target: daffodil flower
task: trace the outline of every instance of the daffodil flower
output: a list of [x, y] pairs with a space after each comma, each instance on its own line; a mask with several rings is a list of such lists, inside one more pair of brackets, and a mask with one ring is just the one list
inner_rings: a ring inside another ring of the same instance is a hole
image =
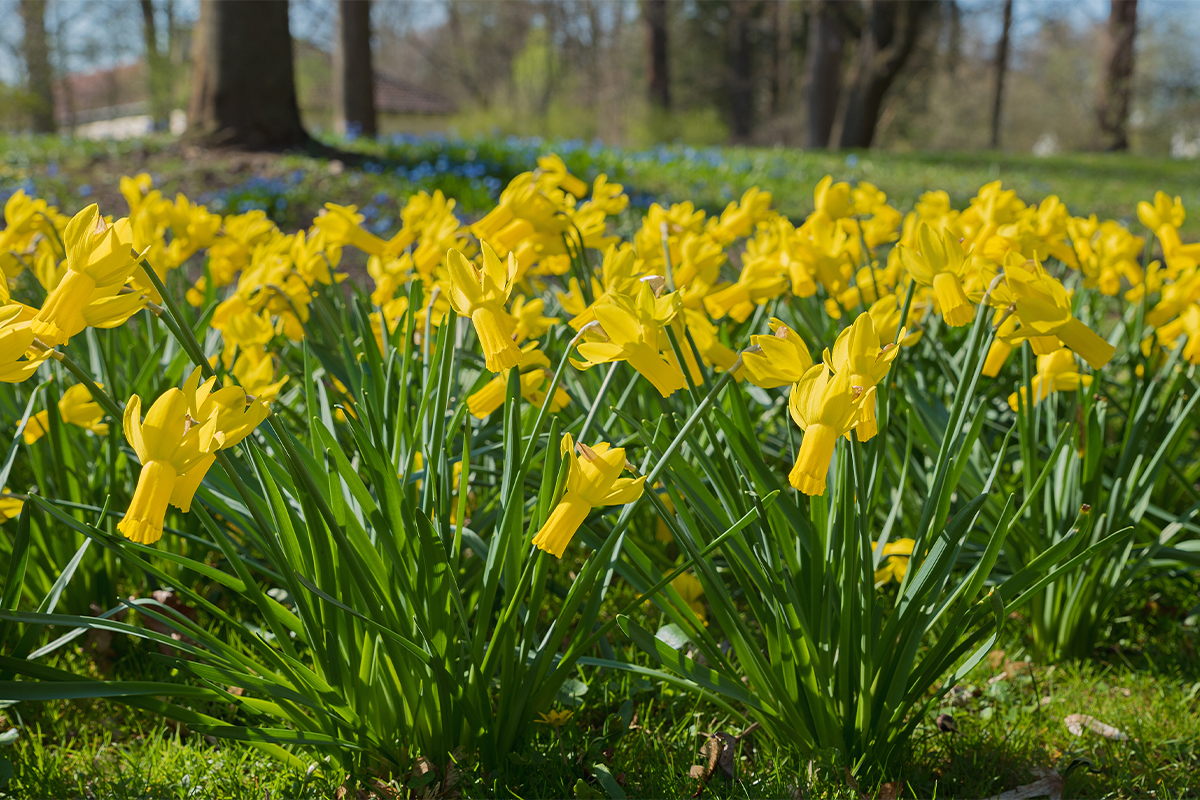
[[761, 305], [786, 291], [788, 284], [787, 276], [781, 270], [778, 261], [760, 257], [745, 263], [736, 282], [704, 298], [705, 306], [711, 316], [718, 319], [727, 315], [737, 322], [745, 321], [757, 305]]
[[965, 268], [965, 254], [961, 245], [954, 235], [944, 229], [939, 236], [927, 223], [922, 222], [918, 228], [915, 249], [903, 244], [898, 245], [902, 263], [916, 282], [923, 285], [932, 286], [944, 319], [948, 325], [956, 327], [965, 326], [972, 321], [975, 311], [974, 306], [964, 291], [962, 282]]
[[848, 432], [857, 422], [860, 413], [859, 404], [862, 389], [851, 384], [849, 371], [832, 374], [823, 362], [810, 368], [792, 388], [789, 399], [789, 410], [794, 421], [804, 432], [798, 457], [789, 477], [792, 486], [808, 495], [823, 495], [826, 487], [826, 478], [837, 439]]
[[138, 483], [128, 509], [118, 528], [130, 540], [151, 545], [160, 538], [168, 503], [187, 513], [195, 493], [219, 450], [233, 446], [244, 439], [270, 413], [262, 399], [247, 403], [245, 391], [232, 385], [213, 392], [215, 377], [201, 383], [200, 369], [195, 369], [186, 381], [183, 390], [172, 388], [159, 397], [151, 407], [144, 422], [141, 418], [141, 398], [135, 393], [126, 406], [123, 424], [126, 438], [143, 465]]
[[[69, 387], [59, 399], [58, 408], [62, 421], [85, 429], [98, 436], [106, 435], [110, 425], [101, 421], [105, 415], [105, 411], [93, 398], [88, 388], [80, 383]], [[26, 444], [33, 444], [49, 431], [49, 410], [42, 410], [29, 419], [24, 432], [24, 440]]]
[[855, 430], [859, 441], [867, 441], [878, 432], [875, 399], [876, 387], [888, 373], [891, 364], [899, 353], [899, 349], [894, 343], [881, 344], [870, 314], [860, 314], [852, 325], [841, 333], [835, 343], [831, 353], [826, 350], [825, 361], [836, 372], [848, 372], [851, 385], [864, 390], [859, 399], [859, 416]]
[[195, 468], [211, 462], [209, 458], [221, 445], [224, 436], [217, 430], [217, 414], [199, 422], [188, 415], [188, 397], [177, 388], [171, 388], [156, 400], [143, 422], [141, 415], [141, 398], [136, 394], [131, 397], [125, 409], [123, 425], [126, 438], [142, 464], [137, 486], [125, 515], [116, 527], [128, 538], [141, 544], [152, 544], [161, 538], [168, 504], [187, 510], [200, 480], [189, 475]]
[[[520, 372], [521, 394], [530, 404], [539, 405], [546, 399], [544, 389], [552, 378], [551, 363], [533, 341], [521, 350], [521, 360], [518, 366]], [[482, 419], [488, 416], [503, 404], [507, 393], [508, 371], [504, 370], [480, 389], [469, 396], [467, 402], [470, 413], [477, 418]], [[570, 397], [561, 387], [557, 387], [549, 408], [552, 413], [560, 410], [570, 402]]]
[[765, 389], [794, 384], [814, 365], [808, 347], [800, 336], [777, 318], [770, 318], [769, 325], [772, 335], [754, 335], [750, 337], [751, 346], [742, 355], [747, 380], [753, 384]]
[[[1037, 373], [1032, 379], [1032, 386], [1035, 405], [1047, 398], [1052, 391], [1075, 391], [1081, 387], [1091, 386], [1092, 377], [1079, 373], [1074, 354], [1070, 349], [1062, 348], [1050, 354], [1037, 357]], [[1022, 386], [1019, 391], [1011, 394], [1008, 399], [1009, 405], [1014, 411], [1018, 411], [1022, 402], [1027, 400], [1026, 387]]]
[[705, 593], [702, 584], [696, 576], [690, 573], [683, 572], [671, 581], [671, 585], [702, 623], [707, 625], [706, 607], [702, 599]]
[[33, 334], [50, 347], [63, 344], [87, 327], [83, 309], [95, 300], [115, 296], [131, 277], [137, 265], [132, 249], [133, 235], [129, 219], [121, 219], [110, 227], [99, 213], [98, 206], [92, 204], [77, 214], [67, 225], [64, 235], [68, 268], [62, 279], [50, 293], [32, 323]]
[[516, 270], [516, 259], [509, 253], [507, 270], [490, 246], [483, 243], [483, 267], [481, 271], [458, 250], [449, 249], [446, 258], [451, 280], [450, 303], [458, 313], [471, 319], [483, 350], [487, 369], [496, 372], [517, 366], [520, 360], [520, 350], [513, 339], [515, 323], [504, 307], [508, 300]]
[[657, 298], [648, 284], [643, 283], [635, 299], [616, 295], [593, 309], [599, 327], [584, 330], [585, 340], [578, 345], [578, 352], [586, 361], [573, 363], [582, 370], [596, 364], [625, 361], [653, 384], [663, 397], [670, 396], [673, 392], [686, 386], [686, 380], [679, 366], [662, 354], [670, 346], [664, 328], [678, 312], [678, 296], [674, 293]]
[[25, 306], [15, 303], [0, 307], [0, 382], [11, 383], [18, 383], [30, 377], [48, 356], [50, 351], [43, 351], [30, 358], [31, 347], [36, 339]]
[[[912, 538], [902, 538], [896, 541], [888, 542], [884, 547], [881, 554], [882, 561], [880, 567], [874, 571], [874, 580], [877, 587], [888, 583], [894, 580], [899, 583], [905, 577], [915, 543]], [[872, 545], [873, 550], [878, 549], [878, 541]]]
[[1038, 336], [1055, 336], [1067, 347], [1079, 354], [1094, 370], [1103, 367], [1113, 356], [1116, 348], [1072, 315], [1070, 295], [1060, 282], [1048, 275], [1010, 270], [1006, 274], [1006, 282], [1013, 296], [1016, 313], [1022, 324]]
[[581, 443], [575, 444], [568, 433], [561, 442], [562, 455], [569, 460], [566, 491], [532, 541], [535, 546], [559, 558], [593, 507], [623, 505], [632, 502], [641, 496], [645, 477], [631, 478], [620, 477], [626, 466], [625, 452], [623, 448], [611, 448], [604, 441], [591, 447]]

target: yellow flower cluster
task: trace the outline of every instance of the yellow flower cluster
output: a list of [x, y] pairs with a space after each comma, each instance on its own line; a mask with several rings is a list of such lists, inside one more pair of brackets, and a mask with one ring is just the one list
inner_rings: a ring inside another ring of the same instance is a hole
[[[120, 181], [130, 216], [113, 221], [92, 205], [69, 219], [44, 202], [16, 192], [4, 207], [7, 227], [0, 232], [0, 267], [11, 282], [28, 270], [48, 293], [40, 309], [14, 302], [0, 282], [0, 381], [24, 381], [54, 350], [87, 327], [113, 327], [162, 301], [143, 263], [162, 278], [200, 254], [206, 258], [204, 273], [186, 293], [193, 306], [216, 303], [211, 320], [224, 345], [213, 361], [240, 384], [215, 417], [198, 385], [158, 398], [149, 416], [166, 438], [155, 444], [140, 434], [140, 399], [127, 408], [125, 430], [143, 462], [142, 480], [124, 531], [144, 542], [158, 537], [167, 503], [185, 507], [216, 451], [251, 431], [227, 418], [235, 410], [259, 421], [285, 382], [279, 348], [304, 339], [316, 297], [348, 276], [338, 271], [344, 247], [364, 252], [372, 290], [374, 336], [381, 348], [411, 324], [419, 338], [453, 311], [469, 320], [490, 379], [466, 399], [471, 414], [483, 419], [503, 404], [511, 370], [518, 369], [520, 392], [529, 403], [546, 403], [554, 374], [537, 341], [561, 319], [546, 312], [555, 300], [572, 330], [576, 368], [625, 361], [665, 397], [704, 380], [703, 364], [767, 390], [788, 387], [790, 416], [804, 433], [789, 482], [804, 493], [821, 495], [837, 440], [846, 435], [865, 442], [877, 433], [876, 392], [899, 354], [933, 329], [966, 327], [989, 305], [995, 330], [982, 373], [998, 377], [1012, 351], [1027, 341], [1037, 358], [1037, 375], [1008, 398], [1012, 408], [1086, 386], [1114, 354], [1114, 346], [1096, 331], [1115, 302], [1144, 304], [1145, 356], [1181, 349], [1184, 360], [1200, 365], [1200, 244], [1183, 244], [1179, 233], [1185, 214], [1181, 201], [1161, 193], [1138, 207], [1138, 217], [1153, 233], [1162, 259], [1143, 265], [1147, 242], [1116, 221], [1073, 216], [1055, 196], [1029, 206], [997, 181], [982, 187], [964, 210], [954, 208], [946, 191], [926, 192], [905, 215], [875, 185], [821, 180], [814, 191], [812, 213], [798, 225], [772, 208], [772, 195], [754, 187], [714, 216], [688, 202], [650, 206], [629, 242], [612, 234], [611, 218], [629, 207], [623, 187], [600, 175], [590, 184], [571, 174], [560, 157], [549, 154], [506, 186], [495, 208], [470, 225], [441, 192], [415, 194], [400, 210], [401, 229], [387, 240], [367, 230], [357, 207], [327, 204], [309, 229], [286, 235], [261, 210], [221, 217], [183, 197], [166, 200], [145, 174]], [[568, 436], [562, 446], [571, 466], [567, 492], [533, 542], [559, 556], [593, 506], [625, 503], [641, 495], [641, 479], [617, 478], [625, 464], [622, 450], [574, 443]], [[816, 324], [803, 320], [807, 336], [841, 329], [817, 364], [801, 334], [767, 312], [790, 305], [824, 312]], [[62, 420], [103, 434], [103, 411], [81, 387], [71, 387], [58, 404]], [[43, 411], [25, 429], [30, 442], [45, 432], [48, 418]], [[557, 385], [547, 407], [555, 412], [571, 403], [569, 393]], [[408, 308], [414, 281], [420, 283], [423, 308]], [[750, 319], [764, 320], [766, 330], [745, 330]]]

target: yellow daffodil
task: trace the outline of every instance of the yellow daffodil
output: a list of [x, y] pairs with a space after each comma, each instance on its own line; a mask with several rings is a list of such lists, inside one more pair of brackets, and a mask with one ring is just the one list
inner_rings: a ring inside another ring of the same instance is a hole
[[754, 335], [750, 337], [751, 347], [743, 353], [743, 363], [747, 379], [753, 384], [762, 388], [773, 388], [794, 384], [814, 365], [808, 347], [799, 335], [778, 319], [770, 318], [769, 325], [772, 335]]
[[51, 347], [65, 343], [87, 326], [83, 313], [85, 308], [95, 300], [115, 296], [132, 275], [137, 265], [132, 248], [132, 228], [128, 219], [123, 219], [110, 226], [99, 214], [98, 206], [93, 204], [78, 213], [67, 225], [64, 236], [67, 253], [67, 271], [62, 279], [49, 295], [32, 323], [33, 333], [43, 342]]
[[[521, 350], [521, 360], [518, 366], [521, 374], [521, 394], [529, 403], [540, 406], [544, 402], [547, 388], [553, 376], [549, 359], [537, 347], [536, 343], [531, 342]], [[487, 417], [504, 403], [507, 392], [508, 373], [505, 369], [480, 389], [469, 396], [467, 401], [470, 414], [481, 419]], [[570, 397], [561, 386], [556, 388], [555, 394], [548, 411], [556, 412], [570, 403]]]
[[696, 576], [685, 571], [671, 581], [671, 585], [702, 623], [707, 625], [706, 605], [703, 601], [704, 591], [702, 584]]
[[[49, 355], [48, 351], [36, 352], [31, 350], [35, 337], [25, 306], [16, 303], [0, 307], [0, 382], [11, 383], [19, 383], [31, 376]], [[30, 352], [36, 353], [30, 358]]]
[[863, 389], [851, 385], [849, 371], [832, 374], [824, 363], [811, 367], [792, 388], [789, 399], [789, 410], [794, 421], [804, 432], [798, 457], [789, 477], [792, 486], [809, 495], [823, 495], [826, 487], [826, 478], [837, 439], [848, 432], [856, 423], [860, 413], [859, 400]]
[[516, 270], [516, 261], [510, 252], [507, 269], [493, 250], [486, 243], [482, 246], [483, 266], [481, 271], [458, 250], [449, 249], [446, 258], [451, 280], [450, 303], [458, 313], [471, 319], [483, 350], [487, 369], [496, 372], [516, 366], [520, 360], [520, 350], [513, 339], [515, 323], [504, 307], [508, 300]]
[[663, 358], [663, 352], [671, 348], [664, 328], [678, 312], [678, 296], [674, 293], [656, 298], [649, 284], [643, 283], [635, 299], [615, 296], [593, 308], [598, 326], [585, 330], [585, 340], [578, 345], [578, 352], [586, 361], [573, 363], [584, 369], [596, 364], [625, 361], [653, 384], [664, 398], [687, 385], [686, 379], [671, 353], [671, 358]]
[[835, 343], [831, 353], [826, 351], [824, 361], [836, 372], [848, 372], [851, 386], [864, 389], [859, 399], [859, 415], [855, 430], [859, 441], [867, 441], [878, 432], [875, 405], [876, 387], [888, 373], [891, 364], [899, 353], [899, 348], [891, 342], [881, 344], [870, 314], [860, 314], [852, 325], [841, 333]]
[[541, 337], [551, 326], [560, 321], [559, 317], [548, 317], [543, 315], [545, 301], [540, 298], [528, 300], [522, 295], [518, 295], [514, 300], [510, 311], [511, 315], [516, 321], [514, 328], [514, 340], [518, 345], [527, 340]]
[[549, 184], [556, 188], [560, 188], [578, 198], [582, 199], [587, 195], [588, 187], [585, 182], [570, 174], [562, 158], [554, 153], [538, 157], [537, 162], [543, 178], [548, 180]]
[[4, 487], [3, 493], [0, 493], [0, 523], [6, 522], [19, 516], [24, 506], [24, 499], [13, 496], [8, 487]]
[[1006, 282], [1012, 294], [1017, 315], [1023, 327], [1027, 327], [1037, 336], [1055, 336], [1066, 346], [1081, 356], [1095, 369], [1101, 368], [1112, 358], [1116, 348], [1072, 315], [1070, 296], [1062, 284], [1048, 275], [1010, 269], [1006, 273]]
[[[1092, 376], [1080, 375], [1075, 359], [1075, 355], [1070, 349], [1062, 348], [1050, 354], [1037, 356], [1037, 374], [1031, 379], [1035, 404], [1047, 398], [1052, 391], [1075, 391], [1079, 388], [1091, 386]], [[1018, 392], [1011, 393], [1008, 399], [1009, 405], [1014, 411], [1018, 411], [1020, 402], [1027, 399], [1025, 387], [1021, 386]]]
[[535, 546], [559, 558], [593, 507], [627, 504], [639, 498], [643, 490], [644, 477], [632, 478], [619, 477], [626, 467], [624, 448], [611, 448], [604, 442], [590, 447], [581, 443], [575, 444], [568, 433], [561, 442], [562, 455], [569, 460], [566, 491], [532, 541]]
[[[100, 437], [108, 433], [109, 424], [101, 422], [106, 412], [93, 398], [88, 388], [80, 383], [69, 387], [59, 399], [58, 408], [62, 421], [85, 429]], [[24, 433], [24, 440], [26, 444], [34, 443], [49, 431], [49, 410], [42, 410], [28, 420]]]
[[192, 499], [219, 449], [231, 447], [246, 437], [270, 413], [262, 400], [248, 403], [243, 389], [231, 386], [213, 392], [215, 377], [201, 384], [200, 370], [196, 368], [187, 380], [183, 390], [172, 388], [159, 397], [151, 407], [144, 422], [141, 418], [141, 397], [133, 395], [126, 407], [123, 423], [126, 438], [142, 463], [138, 484], [128, 509], [118, 528], [130, 540], [149, 545], [161, 538], [163, 523], [168, 503], [185, 512], [189, 510]]
[[718, 319], [727, 315], [737, 322], [744, 322], [756, 307], [781, 294], [787, 289], [788, 279], [780, 268], [778, 261], [766, 258], [757, 258], [744, 265], [737, 282], [707, 296], [704, 300], [705, 307], [713, 318]]
[[962, 281], [964, 276], [965, 254], [959, 241], [950, 233], [943, 231], [940, 235], [926, 223], [922, 222], [918, 228], [915, 248], [902, 244], [898, 245], [901, 260], [911, 276], [919, 284], [932, 286], [941, 312], [947, 324], [956, 327], [967, 325], [972, 321], [975, 311], [974, 306], [964, 291]]
[[168, 504], [188, 509], [199, 480], [193, 481], [187, 477], [194, 468], [209, 463], [208, 458], [220, 447], [223, 436], [217, 429], [217, 414], [201, 422], [188, 415], [188, 397], [177, 388], [171, 388], [156, 400], [143, 422], [141, 415], [141, 397], [133, 395], [126, 406], [123, 425], [126, 438], [142, 464], [137, 486], [125, 515], [117, 527], [128, 538], [141, 544], [151, 544], [161, 539], [164, 520]]
[[[898, 583], [902, 581], [906, 574], [915, 542], [912, 538], [902, 538], [896, 541], [887, 543], [882, 550], [880, 567], [874, 571], [874, 580], [877, 587], [888, 583], [894, 580]], [[873, 551], [879, 547], [877, 541], [873, 546]]]
[[1177, 318], [1159, 328], [1156, 333], [1159, 343], [1167, 349], [1173, 349], [1177, 346], [1179, 337], [1184, 336], [1187, 340], [1181, 352], [1181, 356], [1192, 364], [1200, 364], [1200, 305], [1193, 303], [1183, 310]]

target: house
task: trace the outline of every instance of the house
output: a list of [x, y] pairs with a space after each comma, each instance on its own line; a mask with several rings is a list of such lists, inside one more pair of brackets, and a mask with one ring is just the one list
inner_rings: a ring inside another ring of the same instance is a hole
[[[148, 78], [145, 62], [140, 61], [107, 69], [83, 73], [70, 73], [54, 83], [55, 114], [61, 132], [89, 139], [123, 139], [144, 135], [154, 130], [153, 119], [150, 113]], [[186, 127], [186, 116], [182, 110], [176, 109], [170, 114], [170, 128], [172, 133], [181, 133]]]
[[[89, 139], [123, 139], [146, 135], [154, 130], [150, 109], [148, 76], [145, 62], [139, 61], [103, 70], [69, 74], [54, 84], [55, 111], [61, 132]], [[379, 132], [385, 134], [400, 132], [430, 132], [444, 129], [446, 122], [457, 110], [455, 103], [440, 93], [376, 72], [374, 90]], [[299, 102], [305, 124], [315, 130], [328, 129], [333, 114], [328, 100], [331, 96], [331, 71], [329, 55], [310, 45], [298, 42], [296, 76]], [[186, 113], [180, 108], [170, 113], [169, 126], [171, 133], [178, 135], [186, 131]]]

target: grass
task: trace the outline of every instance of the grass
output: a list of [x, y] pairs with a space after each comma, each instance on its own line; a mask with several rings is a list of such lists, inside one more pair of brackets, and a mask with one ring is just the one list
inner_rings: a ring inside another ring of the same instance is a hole
[[[901, 797], [987, 797], [1031, 783], [1053, 770], [1065, 779], [1064, 796], [1095, 798], [1196, 798], [1200, 771], [1200, 633], [1188, 610], [1196, 598], [1196, 583], [1191, 578], [1167, 576], [1139, 589], [1137, 603], [1108, 630], [1092, 661], [1042, 666], [1023, 660], [1020, 619], [1008, 627], [1007, 651], [996, 651], [966, 678], [938, 712], [952, 715], [959, 733], [940, 732], [932, 716], [919, 727], [903, 774], [891, 776]], [[54, 702], [21, 708], [22, 736], [1, 753], [11, 759], [16, 773], [0, 798], [43, 798], [332, 797], [344, 776], [322, 769], [307, 773], [280, 767], [246, 746], [191, 735], [151, 714], [102, 701]], [[559, 730], [541, 724], [521, 752], [495, 773], [485, 774], [475, 764], [463, 763], [454, 789], [466, 797], [607, 797], [594, 765], [601, 764], [629, 797], [687, 797], [700, 787], [688, 770], [704, 761], [699, 749], [710, 731], [741, 732], [741, 723], [693, 696], [639, 675], [587, 668], [578, 677], [587, 687], [568, 722]], [[787, 797], [836, 798], [856, 795], [828, 758], [802, 759], [751, 732], [739, 746], [736, 781], [713, 775], [702, 796], [737, 798]], [[125, 643], [105, 669], [127, 680], [161, 679], [163, 667], [141, 643]], [[1084, 713], [1127, 734], [1127, 741], [1113, 741], [1088, 731], [1077, 737], [1068, 730], [1063, 718]], [[83, 646], [64, 657], [69, 668], [99, 676], [100, 663]], [[420, 788], [421, 778], [413, 774], [387, 784], [390, 789]], [[0, 731], [17, 722], [16, 708], [1, 712]], [[888, 791], [888, 786], [861, 787], [867, 797]], [[633, 647], [618, 657], [639, 659]]]
[[811, 211], [813, 186], [827, 173], [839, 180], [874, 182], [904, 211], [927, 189], [946, 189], [957, 206], [964, 207], [982, 184], [998, 179], [1030, 203], [1056, 193], [1074, 212], [1088, 211], [1137, 226], [1136, 205], [1160, 190], [1179, 196], [1193, 211], [1182, 230], [1186, 237], [1200, 238], [1200, 162], [1108, 154], [1072, 154], [1045, 158], [1007, 153], [944, 153], [829, 152], [760, 148], [663, 146], [637, 151], [566, 141], [400, 137], [378, 141], [332, 142], [352, 156], [344, 161], [304, 156], [199, 150], [164, 137], [111, 143], [27, 137], [0, 137], [0, 200], [19, 188], [53, 200], [68, 214], [93, 201], [108, 209], [125, 208], [117, 187], [120, 176], [148, 170], [168, 198], [179, 191], [223, 214], [261, 208], [286, 229], [307, 225], [325, 201], [358, 205], [379, 233], [398, 227], [397, 205], [415, 191], [440, 189], [458, 199], [464, 212], [474, 215], [490, 207], [502, 186], [546, 152], [560, 152], [574, 172], [591, 178], [602, 172], [627, 187], [635, 210], [656, 202], [688, 200], [710, 211], [718, 211], [753, 184], [772, 192], [777, 208], [795, 219]]

